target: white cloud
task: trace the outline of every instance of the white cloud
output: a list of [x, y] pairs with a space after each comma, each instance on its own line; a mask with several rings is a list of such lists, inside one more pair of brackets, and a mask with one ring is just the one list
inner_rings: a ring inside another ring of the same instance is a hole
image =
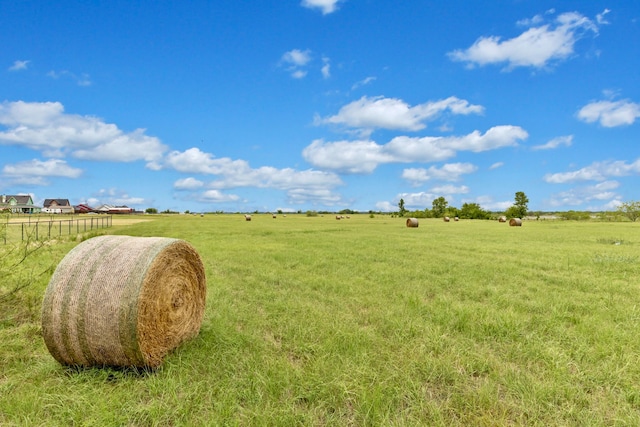
[[385, 212], [392, 212], [397, 210], [397, 204], [395, 205], [387, 201], [378, 201], [380, 202], [376, 202], [375, 206], [378, 211]]
[[239, 200], [239, 196], [232, 194], [227, 194], [215, 189], [213, 190], [208, 190], [202, 193], [199, 198], [200, 201], [208, 203], [233, 202]]
[[592, 102], [581, 108], [577, 115], [579, 119], [589, 123], [597, 121], [604, 127], [613, 127], [625, 125], [630, 125], [634, 123], [636, 119], [640, 117], [640, 104], [632, 102], [628, 100], [622, 100], [618, 101], [600, 101]]
[[369, 140], [325, 142], [322, 140], [315, 140], [303, 150], [302, 155], [308, 162], [317, 167], [324, 169], [331, 169], [347, 173], [372, 173], [379, 164], [392, 161], [392, 158], [383, 153], [383, 147], [374, 142]]
[[407, 163], [420, 162], [424, 163], [442, 161], [455, 156], [456, 151], [468, 151], [477, 152], [517, 145], [517, 141], [527, 138], [529, 134], [521, 128], [516, 126], [497, 126], [488, 130], [485, 134], [475, 131], [467, 135], [456, 137], [410, 137], [402, 136], [393, 138], [388, 144], [381, 145], [369, 140], [328, 142], [317, 140], [303, 150], [303, 157], [310, 163], [319, 168], [336, 170], [346, 173], [371, 173], [379, 164], [388, 163]]
[[330, 59], [326, 57], [323, 57], [323, 65], [321, 69], [321, 71], [323, 78], [327, 79], [331, 76]]
[[174, 188], [178, 190], [193, 190], [205, 186], [203, 182], [192, 177], [177, 180], [174, 184]]
[[[553, 23], [530, 28], [515, 38], [503, 40], [498, 36], [481, 37], [471, 46], [464, 50], [455, 50], [448, 53], [449, 58], [455, 61], [467, 62], [468, 66], [506, 63], [508, 70], [518, 67], [529, 67], [542, 68], [547, 66], [550, 62], [564, 59], [573, 54], [575, 42], [589, 32], [597, 35], [598, 27], [593, 21], [576, 12], [570, 12], [559, 15]], [[542, 22], [542, 17], [538, 16], [528, 21], [519, 21], [519, 24], [536, 25]]]
[[503, 211], [507, 209], [513, 205], [513, 201], [494, 201], [491, 196], [480, 196], [466, 202], [471, 203], [476, 203], [480, 205], [482, 209], [495, 212]]
[[368, 97], [364, 96], [358, 100], [345, 105], [339, 110], [338, 114], [318, 120], [318, 124], [332, 124], [341, 125], [351, 128], [359, 128], [369, 132], [377, 128], [397, 130], [417, 131], [426, 128], [424, 122], [433, 119], [443, 112], [448, 111], [453, 114], [481, 114], [484, 110], [483, 106], [471, 104], [467, 101], [453, 96], [445, 99], [417, 105], [412, 107], [400, 99], [380, 97]]
[[579, 187], [563, 192], [552, 195], [549, 201], [550, 205], [558, 207], [565, 206], [578, 206], [587, 203], [597, 202], [599, 203], [608, 201], [607, 205], [610, 205], [622, 197], [613, 191], [619, 187], [618, 181], [605, 181], [595, 185]]
[[401, 193], [396, 196], [396, 200], [399, 202], [400, 199], [403, 199], [405, 203], [405, 207], [409, 209], [420, 209], [431, 208], [433, 200], [442, 195], [438, 194], [423, 192], [419, 192], [417, 193]]
[[13, 65], [8, 68], [9, 71], [17, 71], [26, 70], [30, 61], [28, 60], [17, 60], [15, 61], [14, 61]]
[[610, 177], [618, 177], [627, 176], [635, 174], [640, 174], [640, 158], [631, 164], [624, 161], [611, 161], [595, 162], [588, 166], [575, 171], [561, 173], [549, 174], [545, 175], [544, 180], [549, 183], [559, 184], [583, 181], [604, 181]]
[[376, 77], [370, 76], [369, 76], [364, 79], [355, 83], [351, 88], [351, 90], [354, 90], [362, 86], [363, 86], [367, 85], [376, 80]]
[[504, 162], [496, 162], [489, 166], [489, 170], [494, 170], [499, 168], [503, 166], [504, 166]]
[[459, 194], [465, 194], [469, 192], [469, 188], [464, 185], [461, 186], [447, 185], [435, 187], [430, 189], [431, 192], [438, 194], [448, 195]]
[[117, 206], [141, 207], [144, 205], [151, 204], [148, 200], [142, 197], [134, 197], [123, 191], [116, 188], [109, 188], [105, 189], [101, 189], [92, 197], [88, 198], [86, 202], [91, 206], [97, 207], [103, 204], [107, 204]]
[[[286, 191], [290, 200], [297, 203], [309, 200], [331, 202], [340, 198], [332, 193], [333, 189], [343, 184], [340, 178], [335, 173], [312, 170], [299, 171], [291, 168], [280, 169], [268, 166], [253, 168], [245, 160], [233, 160], [229, 158], [215, 158], [212, 154], [203, 152], [197, 148], [192, 148], [183, 152], [173, 151], [167, 155], [163, 167], [187, 173], [196, 173], [208, 175], [216, 175], [220, 178], [207, 184], [207, 187], [217, 191], [210, 194], [202, 200], [224, 198], [219, 190], [244, 187], [268, 188]], [[193, 178], [187, 178], [176, 182], [173, 187], [185, 190], [195, 189], [200, 186], [200, 181]]]
[[307, 75], [307, 71], [304, 67], [308, 65], [312, 59], [310, 50], [304, 50], [294, 49], [284, 53], [281, 58], [281, 63], [293, 78], [300, 79]]
[[543, 150], [554, 149], [562, 145], [567, 146], [571, 146], [573, 139], [573, 135], [569, 135], [565, 136], [562, 136], [554, 138], [550, 140], [546, 143], [541, 145], [534, 146], [530, 149], [535, 150]]
[[440, 168], [433, 166], [427, 169], [423, 168], [413, 168], [403, 169], [402, 178], [410, 182], [415, 186], [419, 185], [431, 179], [446, 181], [458, 181], [463, 174], [467, 174], [475, 172], [478, 168], [476, 166], [470, 163], [452, 163], [444, 165]]
[[83, 73], [79, 75], [76, 74], [67, 70], [57, 71], [52, 70], [47, 73], [47, 77], [48, 76], [54, 79], [67, 78], [75, 81], [77, 85], [82, 86], [91, 86], [92, 82], [89, 75], [87, 73]]
[[3, 174], [11, 176], [35, 176], [77, 178], [83, 173], [81, 169], [71, 167], [63, 160], [55, 159], [51, 159], [44, 161], [33, 159], [34, 160], [26, 161], [11, 165], [5, 165], [3, 168]]
[[68, 155], [82, 159], [127, 162], [139, 160], [145, 160], [150, 168], [160, 159], [166, 148], [158, 138], [145, 135], [145, 129], [138, 129], [130, 133], [125, 133], [115, 125], [106, 123], [99, 118], [64, 113], [64, 107], [58, 102], [31, 103], [18, 101], [0, 103], [0, 124], [7, 128], [0, 133], [0, 144], [9, 145], [17, 145], [42, 152], [45, 157], [64, 157]]
[[335, 12], [338, 4], [341, 0], [302, 0], [301, 5], [304, 7], [311, 9], [319, 9], [323, 15], [329, 14]]
[[605, 9], [602, 13], [596, 15], [596, 20], [598, 24], [602, 25], [609, 24], [609, 22], [605, 20], [605, 15], [606, 15], [611, 12], [610, 11], [609, 9]]

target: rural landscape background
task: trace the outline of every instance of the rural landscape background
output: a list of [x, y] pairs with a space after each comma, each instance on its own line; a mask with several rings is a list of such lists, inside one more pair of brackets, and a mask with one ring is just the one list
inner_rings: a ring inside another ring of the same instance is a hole
[[[637, 425], [640, 420], [640, 345], [637, 336], [640, 319], [638, 288], [640, 227], [625, 218], [609, 221], [530, 220], [515, 228], [495, 220], [464, 220], [420, 219], [418, 228], [408, 228], [402, 216], [357, 214], [337, 220], [334, 215], [253, 215], [250, 222], [241, 214], [208, 214], [200, 215], [115, 215], [111, 227], [37, 242], [0, 245], [0, 271], [4, 279], [0, 285], [0, 424], [7, 425], [431, 425]], [[208, 290], [205, 318], [199, 335], [170, 354], [157, 371], [106, 368], [76, 369], [60, 366], [47, 351], [41, 335], [40, 313], [42, 296], [56, 264], [80, 241], [102, 233], [182, 238], [195, 246], [205, 265]]]
[[442, 196], [454, 207], [473, 202], [492, 212], [506, 210], [517, 190], [527, 193], [532, 211], [614, 211], [623, 201], [638, 200], [640, 161], [637, 148], [640, 107], [640, 2], [513, 0], [477, 3], [468, 0], [401, 2], [374, 0], [208, 1], [120, 2], [26, 0], [0, 3], [0, 41], [0, 194], [30, 194], [39, 206], [44, 199], [69, 199], [72, 204], [127, 206], [140, 211], [150, 207], [160, 211], [189, 212], [361, 211], [393, 212], [402, 198], [408, 210], [423, 209]]

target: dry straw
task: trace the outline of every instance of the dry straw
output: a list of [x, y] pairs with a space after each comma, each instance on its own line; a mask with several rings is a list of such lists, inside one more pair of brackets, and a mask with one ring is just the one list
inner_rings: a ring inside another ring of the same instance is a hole
[[87, 366], [158, 367], [166, 354], [177, 347], [184, 341], [198, 335], [204, 314], [206, 294], [206, 281], [203, 263], [195, 249], [183, 240], [155, 237], [101, 236], [85, 241], [70, 251], [58, 265], [45, 292], [42, 310], [42, 326], [45, 343], [55, 359], [64, 365]]
[[408, 218], [406, 221], [406, 227], [415, 228], [417, 228], [419, 225], [418, 219], [416, 218]]
[[519, 218], [513, 218], [509, 220], [509, 225], [512, 226], [522, 226], [522, 220]]

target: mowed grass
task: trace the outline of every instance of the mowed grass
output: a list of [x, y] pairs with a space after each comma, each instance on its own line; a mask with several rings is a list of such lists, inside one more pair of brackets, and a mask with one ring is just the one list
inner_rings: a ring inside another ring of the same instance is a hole
[[[49, 354], [42, 339], [38, 312], [29, 307], [0, 324], [0, 425], [241, 425], [428, 426], [447, 425], [640, 425], [640, 224], [628, 223], [529, 221], [519, 228], [492, 221], [445, 222], [421, 219], [419, 228], [405, 228], [405, 219], [383, 216], [353, 215], [349, 220], [324, 217], [254, 215], [250, 223], [240, 215], [157, 216], [153, 221], [110, 228], [109, 233], [183, 238], [194, 245], [204, 261], [208, 283], [207, 308], [200, 335], [168, 356], [161, 368], [154, 372], [102, 368], [78, 370], [61, 367]], [[40, 300], [49, 277], [38, 279], [17, 302]], [[56, 264], [75, 243], [67, 242], [51, 246], [45, 257]]]

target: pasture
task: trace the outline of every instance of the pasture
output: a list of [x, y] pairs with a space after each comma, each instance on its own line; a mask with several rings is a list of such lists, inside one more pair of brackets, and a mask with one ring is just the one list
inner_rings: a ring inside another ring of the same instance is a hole
[[332, 426], [415, 425], [640, 425], [640, 225], [629, 222], [525, 221], [520, 228], [496, 221], [485, 221], [420, 219], [419, 228], [406, 228], [406, 218], [360, 215], [337, 221], [333, 215], [318, 216], [253, 214], [250, 223], [241, 215], [204, 215], [144, 216], [145, 222], [117, 223], [100, 233], [184, 238], [197, 249], [205, 265], [208, 287], [205, 316], [199, 336], [171, 353], [157, 371], [118, 369], [73, 369], [60, 366], [47, 351], [41, 335], [39, 304], [54, 267], [76, 243], [74, 238], [51, 244], [27, 259], [26, 264], [34, 271], [32, 284], [0, 304], [0, 425], [167, 426], [190, 425], [328, 425]]

